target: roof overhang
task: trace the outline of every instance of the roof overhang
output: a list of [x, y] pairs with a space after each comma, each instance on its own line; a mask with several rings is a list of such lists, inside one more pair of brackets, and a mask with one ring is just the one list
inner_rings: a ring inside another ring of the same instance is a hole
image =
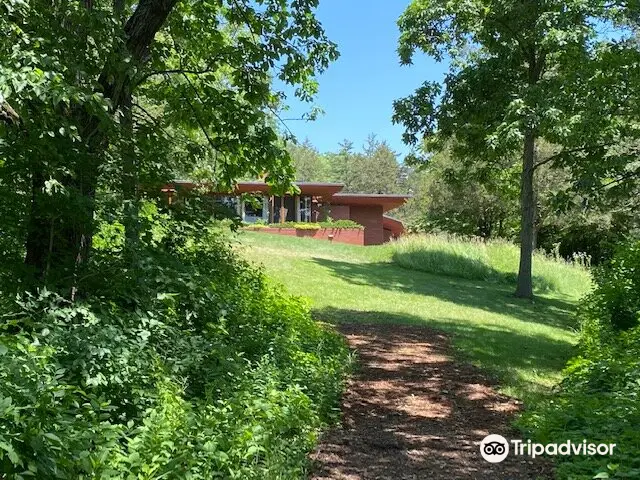
[[[295, 185], [300, 189], [300, 195], [317, 196], [328, 200], [335, 194], [341, 191], [345, 185], [341, 183], [324, 183], [302, 182], [296, 182]], [[254, 193], [271, 194], [271, 189], [269, 185], [264, 182], [254, 181], [248, 182], [238, 182], [235, 186], [232, 191], [228, 192], [212, 190], [210, 193], [219, 194], [249, 194]], [[161, 191], [168, 192], [176, 191], [179, 188], [192, 189], [199, 185], [189, 181], [176, 180], [165, 186]]]
[[340, 205], [359, 206], [382, 206], [384, 212], [400, 207], [408, 200], [412, 197], [409, 195], [382, 194], [358, 194], [336, 193], [331, 199], [331, 203]]
[[[386, 194], [369, 194], [339, 193], [346, 186], [341, 183], [297, 182], [295, 184], [299, 189], [301, 195], [321, 197], [325, 200], [337, 205], [360, 206], [382, 206], [384, 212], [400, 207], [412, 196], [408, 195]], [[259, 193], [268, 195], [272, 194], [270, 186], [264, 182], [258, 181], [237, 182], [232, 192], [217, 191], [211, 187], [210, 193], [223, 195], [228, 194], [244, 194]], [[183, 188], [190, 190], [199, 186], [208, 187], [205, 185], [183, 180], [176, 180], [163, 187], [162, 192], [174, 192], [178, 189]]]
[[389, 216], [383, 214], [383, 228], [392, 232], [393, 235], [397, 237], [403, 234], [405, 229], [404, 228], [404, 224], [399, 220]]
[[[296, 182], [295, 185], [300, 189], [300, 195], [317, 196], [325, 198], [329, 198], [343, 189], [345, 185], [341, 183], [325, 183], [303, 182]], [[234, 190], [235, 193], [261, 193], [270, 194], [271, 192], [270, 186], [263, 182], [239, 182], [236, 186]]]

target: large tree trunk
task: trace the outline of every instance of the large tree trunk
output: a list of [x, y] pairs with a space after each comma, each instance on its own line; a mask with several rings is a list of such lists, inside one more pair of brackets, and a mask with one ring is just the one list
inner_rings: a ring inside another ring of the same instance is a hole
[[534, 189], [535, 137], [533, 130], [528, 129], [525, 134], [523, 158], [523, 169], [521, 179], [521, 225], [520, 248], [520, 260], [517, 287], [515, 295], [522, 298], [533, 298], [532, 271], [532, 260], [534, 244], [534, 222], [535, 218]]
[[[81, 160], [70, 166], [71, 175], [59, 181], [78, 197], [80, 208], [61, 212], [54, 223], [43, 218], [43, 204], [46, 200], [39, 190], [45, 181], [34, 172], [34, 194], [28, 228], [25, 263], [35, 269], [35, 279], [40, 281], [49, 276], [63, 280], [59, 286], [63, 288], [70, 287], [72, 299], [78, 287], [77, 280], [79, 271], [86, 265], [92, 242], [95, 193], [98, 185], [100, 153], [109, 145], [106, 135], [101, 129], [99, 119], [89, 114], [81, 105], [71, 113], [77, 118], [75, 123], [83, 127], [79, 130], [87, 148], [86, 162]], [[99, 80], [103, 95], [112, 101], [113, 113], [130, 101], [133, 88], [133, 66], [146, 63], [149, 46], [178, 0], [139, 0], [135, 11], [124, 26], [124, 36], [127, 40], [125, 50], [121, 51], [114, 61], [105, 66]], [[125, 176], [125, 190], [132, 191], [130, 171]], [[123, 69], [120, 61], [128, 57], [132, 58], [128, 69]], [[121, 8], [120, 2], [114, 2], [115, 10]], [[51, 238], [56, 238], [53, 246]]]
[[[40, 168], [36, 167], [32, 167], [31, 180], [31, 205], [27, 230], [25, 263], [33, 268], [36, 273], [36, 278], [39, 282], [45, 280], [47, 275], [47, 267], [50, 249], [47, 237], [51, 238], [52, 220], [43, 216], [44, 205], [42, 205], [42, 192], [45, 186], [45, 179]], [[46, 235], [48, 229], [50, 234]]]

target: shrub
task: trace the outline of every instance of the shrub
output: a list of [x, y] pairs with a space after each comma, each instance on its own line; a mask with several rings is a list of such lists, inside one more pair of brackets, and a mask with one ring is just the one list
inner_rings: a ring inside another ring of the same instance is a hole
[[626, 330], [638, 325], [640, 318], [640, 242], [636, 242], [618, 249], [615, 256], [603, 266], [596, 269], [595, 280], [597, 287], [589, 299], [583, 314], [585, 320], [598, 323], [605, 329], [611, 328], [615, 330]]
[[334, 220], [320, 222], [319, 225], [324, 228], [352, 228], [365, 229], [362, 225], [352, 220], [344, 219]]
[[273, 223], [266, 225], [262, 223], [250, 224], [246, 226], [253, 229], [258, 229], [267, 227], [274, 228], [292, 228], [300, 230], [318, 230], [322, 228], [332, 228], [336, 229], [347, 228], [365, 229], [363, 226], [351, 220], [333, 220], [331, 221], [319, 222], [315, 223], [309, 222], [295, 222]]
[[592, 479], [596, 478], [640, 478], [640, 363], [640, 326], [637, 321], [640, 314], [640, 291], [639, 286], [640, 244], [636, 243], [619, 250], [611, 262], [597, 270], [595, 290], [584, 301], [579, 313], [582, 324], [579, 355], [570, 361], [564, 372], [564, 378], [555, 395], [525, 414], [519, 422], [523, 429], [542, 443], [585, 439], [594, 443], [617, 443], [614, 457], [571, 457], [559, 459], [558, 478]]
[[586, 480], [605, 473], [612, 478], [640, 478], [640, 361], [640, 328], [636, 327], [622, 334], [598, 352], [585, 353], [571, 360], [564, 372], [564, 379], [555, 395], [524, 414], [519, 421], [520, 426], [531, 436], [541, 443], [560, 443], [569, 440], [580, 442], [585, 438], [590, 443], [613, 443], [617, 444], [613, 457], [558, 457], [557, 478], [566, 479]]
[[92, 270], [83, 285], [83, 300], [72, 303], [53, 292], [23, 293], [16, 302], [2, 302], [0, 333], [0, 469], [8, 479], [27, 477], [46, 478], [294, 478], [304, 476], [306, 454], [312, 448], [318, 429], [336, 418], [348, 357], [344, 342], [336, 333], [312, 320], [306, 302], [287, 295], [267, 280], [263, 273], [236, 256], [225, 237], [225, 225], [196, 219], [184, 204], [180, 212], [166, 213], [147, 203], [141, 211], [141, 248], [124, 255], [121, 229], [104, 223], [98, 232]]

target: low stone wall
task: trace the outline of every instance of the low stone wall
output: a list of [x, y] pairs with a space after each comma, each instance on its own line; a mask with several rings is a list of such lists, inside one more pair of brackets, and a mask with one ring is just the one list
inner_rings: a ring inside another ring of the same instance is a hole
[[310, 230], [304, 229], [267, 227], [261, 228], [253, 228], [249, 227], [246, 229], [257, 232], [276, 234], [288, 236], [307, 237], [315, 239], [364, 246], [364, 229], [356, 228], [323, 228]]

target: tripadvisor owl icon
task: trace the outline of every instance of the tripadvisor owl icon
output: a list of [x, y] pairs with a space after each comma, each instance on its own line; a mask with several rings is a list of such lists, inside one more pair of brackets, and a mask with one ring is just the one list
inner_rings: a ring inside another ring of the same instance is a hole
[[494, 463], [502, 462], [509, 454], [509, 443], [503, 436], [492, 434], [485, 437], [480, 444], [480, 452], [482, 456], [487, 462]]

